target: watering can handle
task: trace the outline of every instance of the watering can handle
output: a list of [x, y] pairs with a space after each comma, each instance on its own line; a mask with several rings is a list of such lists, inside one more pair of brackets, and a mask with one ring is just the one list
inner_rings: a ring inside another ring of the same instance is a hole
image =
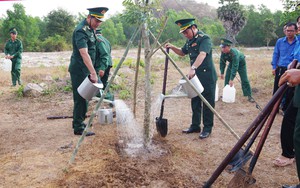
[[[165, 95], [166, 91], [167, 74], [168, 68], [168, 58], [166, 55], [165, 62], [164, 74], [163, 83], [162, 94]], [[163, 98], [161, 105], [160, 118], [162, 118], [164, 109], [164, 100]], [[166, 48], [166, 51], [169, 55], [169, 48]]]

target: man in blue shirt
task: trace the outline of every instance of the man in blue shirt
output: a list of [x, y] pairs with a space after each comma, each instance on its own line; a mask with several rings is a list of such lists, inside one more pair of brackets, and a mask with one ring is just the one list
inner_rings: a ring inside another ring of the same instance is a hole
[[[286, 36], [278, 39], [275, 46], [273, 54], [272, 65], [272, 74], [275, 76], [274, 81], [273, 94], [277, 91], [278, 87], [278, 83], [281, 76], [287, 69], [287, 67], [292, 60], [291, 55], [293, 51], [295, 46], [298, 42], [298, 38], [296, 37], [297, 29], [297, 25], [294, 23], [288, 23], [285, 28], [285, 32], [284, 32]], [[283, 100], [282, 109], [284, 112], [289, 102], [290, 101], [284, 99]]]

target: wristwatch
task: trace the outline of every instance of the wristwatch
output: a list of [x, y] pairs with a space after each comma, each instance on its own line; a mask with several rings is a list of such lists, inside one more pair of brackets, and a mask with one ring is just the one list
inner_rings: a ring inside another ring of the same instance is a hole
[[192, 65], [191, 68], [192, 70], [196, 70], [198, 68]]

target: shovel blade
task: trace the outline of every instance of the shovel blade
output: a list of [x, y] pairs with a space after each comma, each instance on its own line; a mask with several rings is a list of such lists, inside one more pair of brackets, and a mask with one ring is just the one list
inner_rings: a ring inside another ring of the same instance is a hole
[[163, 137], [165, 137], [167, 135], [168, 131], [168, 123], [167, 119], [165, 119], [161, 117], [157, 117], [156, 120], [156, 128], [158, 133]]
[[248, 151], [246, 154], [245, 151], [242, 149], [238, 151], [238, 152], [233, 158], [229, 164], [229, 165], [233, 166], [229, 169], [230, 172], [234, 172], [238, 170], [244, 166], [253, 155], [252, 152]]
[[254, 186], [252, 186], [256, 181], [256, 179], [252, 176], [253, 175], [246, 172], [246, 171], [240, 168], [235, 174], [234, 176], [229, 183], [227, 187], [228, 188], [250, 188]]

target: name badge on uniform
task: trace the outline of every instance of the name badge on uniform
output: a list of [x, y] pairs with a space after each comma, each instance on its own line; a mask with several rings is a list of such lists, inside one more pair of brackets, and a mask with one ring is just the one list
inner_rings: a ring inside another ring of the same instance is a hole
[[191, 45], [192, 47], [197, 46], [197, 43], [194, 43]]

